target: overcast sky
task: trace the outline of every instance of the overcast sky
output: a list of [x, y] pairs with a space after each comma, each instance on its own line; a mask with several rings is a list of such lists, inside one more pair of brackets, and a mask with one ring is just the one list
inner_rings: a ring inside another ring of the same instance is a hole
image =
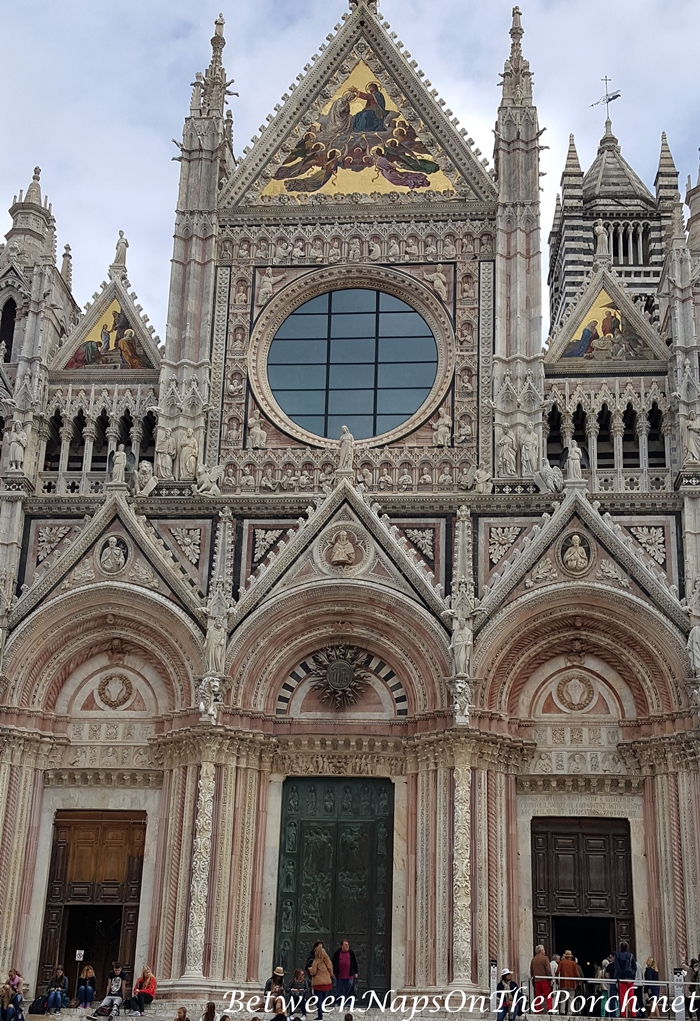
[[[105, 277], [120, 227], [129, 239], [129, 279], [160, 335], [164, 336], [172, 233], [179, 167], [171, 138], [180, 138], [195, 72], [208, 65], [214, 18], [222, 8], [226, 19], [224, 63], [241, 97], [232, 99], [238, 155], [348, 7], [348, 0], [122, 0], [0, 0], [0, 60], [4, 95], [0, 108], [0, 209], [6, 209], [20, 188], [26, 189], [36, 163], [42, 168], [42, 186], [54, 205], [60, 252], [67, 241], [73, 247], [75, 296], [82, 306]], [[570, 131], [574, 133], [584, 170], [592, 161], [604, 124], [604, 108], [589, 106], [605, 92], [600, 79], [607, 74], [623, 96], [612, 105], [613, 125], [625, 156], [652, 191], [662, 129], [667, 132], [684, 191], [687, 174], [697, 175], [700, 128], [697, 46], [700, 35], [700, 4], [695, 0], [523, 0], [524, 52], [534, 72], [535, 97], [548, 151], [542, 154], [543, 243], [547, 237]], [[491, 159], [494, 123], [500, 92], [497, 85], [509, 44], [512, 0], [381, 0], [380, 10], [480, 148]], [[2, 234], [10, 227], [9, 216], [0, 213]]]

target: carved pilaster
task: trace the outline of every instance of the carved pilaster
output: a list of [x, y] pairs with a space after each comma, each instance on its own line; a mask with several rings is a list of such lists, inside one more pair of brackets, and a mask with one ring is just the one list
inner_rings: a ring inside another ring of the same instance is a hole
[[454, 772], [454, 825], [453, 880], [453, 982], [458, 985], [470, 984], [472, 980], [472, 904], [471, 881], [471, 841], [472, 837], [471, 814], [471, 794], [472, 772], [467, 756], [456, 754]]
[[191, 870], [189, 921], [186, 952], [186, 976], [203, 976], [205, 932], [207, 911], [207, 897], [211, 856], [212, 824], [215, 787], [215, 766], [213, 762], [205, 762], [201, 764], [198, 788], [197, 813]]

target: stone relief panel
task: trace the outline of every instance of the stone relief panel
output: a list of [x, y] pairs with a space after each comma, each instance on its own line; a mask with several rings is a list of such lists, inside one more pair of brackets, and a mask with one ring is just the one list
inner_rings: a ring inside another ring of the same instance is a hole
[[561, 655], [540, 667], [527, 682], [520, 696], [518, 714], [533, 720], [532, 735], [538, 746], [527, 770], [533, 774], [584, 774], [619, 775], [627, 772], [617, 747], [622, 738], [619, 720], [636, 716], [633, 697], [621, 676], [608, 664], [586, 652], [585, 642], [577, 640], [569, 655]]
[[[643, 550], [657, 568], [665, 573], [669, 584], [678, 585], [679, 576], [677, 550], [678, 546], [678, 523], [676, 517], [671, 515], [646, 515], [642, 517], [622, 516], [615, 515], [613, 519], [632, 539], [635, 548]], [[692, 588], [693, 579], [686, 579], [686, 587]]]
[[151, 519], [151, 523], [158, 537], [163, 540], [189, 575], [196, 581], [199, 589], [206, 592], [208, 586], [213, 536], [212, 520], [208, 518], [199, 519], [185, 518], [169, 518], [161, 520]]
[[535, 526], [541, 525], [541, 517], [489, 517], [478, 518], [478, 571], [480, 588], [490, 583], [492, 574], [503, 569], [504, 564], [520, 545], [524, 539], [532, 533]]
[[245, 579], [262, 565], [267, 566], [275, 556], [280, 543], [289, 537], [288, 533], [296, 529], [298, 521], [286, 518], [282, 519], [250, 519], [243, 522], [241, 578]]
[[25, 575], [21, 581], [23, 585], [31, 586], [33, 582], [43, 577], [55, 562], [80, 534], [84, 522], [60, 517], [53, 519], [35, 519], [30, 523]]

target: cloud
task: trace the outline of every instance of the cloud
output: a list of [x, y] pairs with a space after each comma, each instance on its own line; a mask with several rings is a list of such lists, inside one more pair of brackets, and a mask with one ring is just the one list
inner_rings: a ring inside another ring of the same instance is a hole
[[[60, 249], [69, 241], [74, 255], [74, 289], [83, 304], [105, 277], [120, 227], [129, 239], [129, 277], [159, 334], [164, 334], [179, 164], [171, 161], [187, 110], [194, 73], [208, 64], [213, 21], [222, 6], [226, 22], [225, 65], [241, 98], [232, 100], [238, 154], [347, 9], [347, 0], [263, 0], [191, 4], [190, 0], [124, 0], [119, 5], [97, 0], [36, 0], [31, 4], [4, 4], [0, 56], [5, 84], [2, 118], [3, 159], [0, 168], [0, 206], [9, 206], [13, 195], [28, 185], [34, 165], [42, 166], [42, 186], [54, 204]], [[693, 0], [676, 0], [672, 6], [658, 0], [523, 0], [524, 51], [535, 75], [535, 95], [547, 150], [542, 153], [542, 224], [545, 243], [570, 133], [574, 131], [582, 165], [590, 165], [603, 130], [604, 108], [589, 106], [603, 94], [602, 77], [608, 73], [623, 96], [610, 108], [625, 157], [653, 191], [661, 131], [666, 129], [684, 190], [686, 174], [697, 172], [697, 147], [700, 142], [700, 100], [689, 42], [700, 34], [700, 6]], [[382, 0], [379, 9], [485, 154], [490, 157], [499, 96], [498, 77], [509, 48], [511, 0]]]

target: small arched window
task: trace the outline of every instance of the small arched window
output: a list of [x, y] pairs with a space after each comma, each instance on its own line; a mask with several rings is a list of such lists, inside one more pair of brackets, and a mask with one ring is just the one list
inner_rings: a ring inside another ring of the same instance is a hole
[[9, 298], [4, 304], [0, 318], [0, 342], [5, 344], [4, 361], [7, 363], [12, 360], [12, 349], [16, 318], [16, 303], [13, 298]]

